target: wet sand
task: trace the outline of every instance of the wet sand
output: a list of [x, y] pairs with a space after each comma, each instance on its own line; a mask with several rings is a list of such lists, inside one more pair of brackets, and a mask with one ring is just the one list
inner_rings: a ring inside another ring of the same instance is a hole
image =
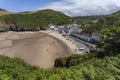
[[24, 60], [28, 63], [30, 64], [39, 66], [46, 69], [47, 68], [52, 68], [54, 66], [54, 62], [56, 58], [63, 57], [67, 56], [73, 53], [70, 47], [62, 40], [56, 37], [46, 33], [40, 32], [7, 32], [5, 33], [0, 33], [0, 54], [3, 55], [11, 57], [16, 57], [20, 58]]

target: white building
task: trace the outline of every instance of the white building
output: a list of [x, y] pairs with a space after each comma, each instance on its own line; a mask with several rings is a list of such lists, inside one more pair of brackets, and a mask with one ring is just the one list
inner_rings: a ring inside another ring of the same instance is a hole
[[56, 27], [52, 25], [53, 26], [48, 27], [51, 29], [54, 29]]

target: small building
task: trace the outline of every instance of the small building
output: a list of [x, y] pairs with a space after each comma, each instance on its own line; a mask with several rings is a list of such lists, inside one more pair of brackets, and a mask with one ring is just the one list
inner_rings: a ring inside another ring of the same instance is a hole
[[52, 25], [48, 28], [51, 30], [58, 31], [60, 29], [56, 26]]
[[54, 29], [56, 27], [52, 25], [53, 26], [48, 27], [51, 29]]

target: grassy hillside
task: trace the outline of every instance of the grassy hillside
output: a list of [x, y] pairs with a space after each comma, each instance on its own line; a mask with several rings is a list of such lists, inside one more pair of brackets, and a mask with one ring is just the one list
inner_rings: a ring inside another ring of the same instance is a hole
[[103, 32], [104, 29], [109, 29], [115, 27], [120, 27], [120, 11], [117, 12], [110, 15], [108, 15], [100, 19], [99, 19], [98, 23], [97, 23], [86, 28], [85, 31], [86, 31], [90, 32], [88, 31], [92, 32]]
[[94, 24], [93, 21], [96, 20], [100, 19], [101, 18], [105, 16], [103, 15], [99, 15], [101, 16], [84, 16], [72, 17], [75, 19], [76, 23], [81, 25], [81, 27], [84, 27], [85, 24], [89, 24], [90, 25]]
[[[86, 54], [86, 59], [85, 57], [83, 62], [80, 56], [81, 57], [80, 55], [76, 55], [78, 56], [76, 57], [81, 59], [76, 61], [80, 63], [76, 66], [74, 66], [67, 68], [57, 68], [44, 70], [34, 66], [32, 66], [26, 63], [22, 60], [15, 58], [16, 59], [6, 57], [4, 56], [0, 56], [0, 80], [120, 80], [120, 55], [117, 55], [113, 57], [105, 57], [102, 59], [95, 58], [91, 59], [88, 59]], [[75, 63], [76, 60], [74, 56], [72, 58], [73, 61], [71, 62]]]
[[5, 23], [11, 25], [11, 27], [20, 30], [18, 29], [23, 29], [21, 30], [26, 29], [45, 29], [47, 28], [49, 24], [59, 25], [70, 24], [72, 23], [72, 18], [60, 12], [55, 11], [49, 9], [45, 10], [42, 10], [35, 12], [31, 14], [19, 14], [21, 13], [17, 14], [13, 14], [2, 16], [0, 17], [0, 21], [5, 22], [7, 22]]

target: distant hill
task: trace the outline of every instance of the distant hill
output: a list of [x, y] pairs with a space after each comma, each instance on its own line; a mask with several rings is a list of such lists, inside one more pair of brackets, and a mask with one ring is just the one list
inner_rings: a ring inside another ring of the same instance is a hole
[[98, 18], [104, 17], [106, 15], [99, 15], [97, 16], [77, 16], [72, 18], [77, 19], [89, 19], [94, 20]]
[[99, 19], [97, 23], [86, 28], [85, 27], [85, 31], [87, 31], [90, 32], [88, 31], [93, 32], [101, 32], [105, 29], [109, 29], [115, 27], [120, 27], [120, 11], [117, 12], [109, 15], [107, 15]]
[[49, 26], [48, 25], [52, 24], [54, 25], [58, 25], [71, 24], [73, 20], [72, 18], [60, 12], [48, 9], [44, 10], [40, 10], [35, 12], [33, 12], [30, 14], [23, 14], [19, 13], [6, 15], [0, 17], [0, 21], [3, 22], [4, 22], [9, 25], [10, 25], [10, 26], [12, 30], [17, 30], [15, 29], [20, 30], [34, 30], [45, 29]]
[[95, 24], [100, 18], [104, 17], [104, 15], [101, 15], [97, 16], [81, 16], [73, 17], [73, 18], [77, 24], [82, 25], [79, 27], [83, 28], [87, 26], [89, 26]]
[[30, 14], [36, 12], [34, 11], [26, 11], [22, 12], [18, 12], [18, 14]]
[[0, 8], [0, 11], [7, 11], [7, 10]]
[[10, 14], [13, 12], [10, 12], [4, 9], [0, 8], [0, 16]]

